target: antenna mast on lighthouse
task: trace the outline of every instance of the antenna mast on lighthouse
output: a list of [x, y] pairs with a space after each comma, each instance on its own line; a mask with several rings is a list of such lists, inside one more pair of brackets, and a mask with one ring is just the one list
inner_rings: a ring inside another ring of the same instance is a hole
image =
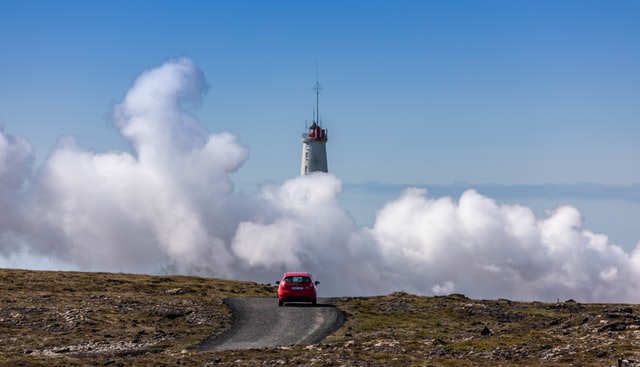
[[321, 127], [319, 108], [319, 95], [322, 88], [318, 80], [312, 88], [316, 95], [316, 105], [313, 118], [313, 122], [306, 132], [302, 134], [302, 139], [303, 147], [302, 152], [301, 175], [305, 175], [315, 171], [328, 172], [327, 163], [326, 147], [327, 137], [327, 130]]
[[316, 122], [319, 124], [320, 124], [319, 111], [319, 96], [320, 92], [323, 88], [321, 86], [318, 81], [317, 81], [314, 86], [313, 88], [312, 88], [316, 95], [316, 106], [315, 110], [316, 112], [316, 116], [314, 116], [314, 122]]

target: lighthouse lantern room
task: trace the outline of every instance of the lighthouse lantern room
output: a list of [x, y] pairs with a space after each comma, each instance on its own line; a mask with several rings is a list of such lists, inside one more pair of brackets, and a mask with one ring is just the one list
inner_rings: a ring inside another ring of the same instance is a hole
[[312, 125], [308, 127], [306, 132], [302, 134], [302, 144], [303, 142], [301, 169], [301, 175], [305, 175], [315, 171], [328, 172], [326, 148], [327, 136], [327, 130], [322, 128], [319, 113], [319, 94], [322, 88], [317, 81], [313, 89], [316, 94], [316, 107], [314, 113]]

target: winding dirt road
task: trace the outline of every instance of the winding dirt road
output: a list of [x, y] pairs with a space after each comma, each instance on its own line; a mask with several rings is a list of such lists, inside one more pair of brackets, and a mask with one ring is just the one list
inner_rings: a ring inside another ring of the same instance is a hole
[[312, 344], [317, 343], [338, 329], [344, 322], [344, 313], [332, 305], [329, 299], [318, 299], [318, 304], [314, 306], [303, 304], [288, 304], [284, 307], [279, 307], [276, 298], [237, 298], [224, 301], [232, 310], [234, 322], [230, 331], [202, 344], [201, 350], [212, 351], [274, 347], [295, 344]]

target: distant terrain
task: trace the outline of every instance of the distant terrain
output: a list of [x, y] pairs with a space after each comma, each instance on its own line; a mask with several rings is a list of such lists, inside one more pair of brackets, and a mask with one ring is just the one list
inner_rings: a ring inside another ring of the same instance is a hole
[[[276, 304], [275, 286], [267, 284], [182, 276], [157, 276], [105, 273], [53, 272], [0, 269], [0, 366], [142, 366], [270, 366], [275, 365], [322, 366], [617, 366], [619, 359], [640, 360], [640, 306], [624, 304], [584, 304], [569, 300], [551, 303], [498, 300], [474, 300], [458, 294], [441, 297], [417, 296], [401, 292], [379, 297], [346, 297], [327, 300], [326, 306], [340, 311], [345, 318], [343, 326], [319, 342], [312, 344], [290, 344], [260, 348], [221, 350], [202, 348], [214, 340], [223, 339], [234, 329], [234, 317], [227, 305], [234, 299], [252, 298], [270, 307], [269, 298]], [[305, 312], [305, 308], [285, 307], [281, 311]], [[288, 333], [279, 328], [278, 334]]]

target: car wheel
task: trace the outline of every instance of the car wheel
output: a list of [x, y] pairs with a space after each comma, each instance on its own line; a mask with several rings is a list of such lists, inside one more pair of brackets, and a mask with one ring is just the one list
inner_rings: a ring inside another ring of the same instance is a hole
[[284, 302], [283, 301], [279, 301], [278, 304], [278, 306], [283, 306], [284, 304]]
[[316, 306], [317, 304], [317, 300], [315, 299], [313, 300], [312, 301], [312, 306]]

